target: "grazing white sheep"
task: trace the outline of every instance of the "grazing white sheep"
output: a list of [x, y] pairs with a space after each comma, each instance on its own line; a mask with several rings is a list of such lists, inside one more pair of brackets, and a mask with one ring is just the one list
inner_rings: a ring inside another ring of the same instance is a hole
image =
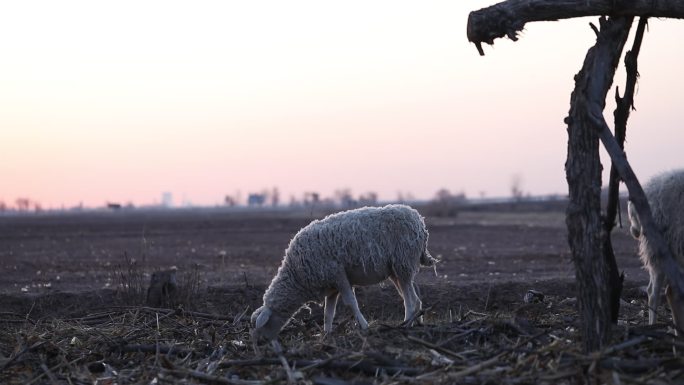
[[[684, 266], [684, 170], [676, 170], [655, 176], [645, 185], [644, 190], [650, 206], [655, 224], [667, 243], [673, 256], [680, 266]], [[640, 221], [633, 204], [628, 202], [628, 212], [631, 224], [630, 231], [633, 237], [639, 240], [639, 255], [644, 266], [649, 273], [650, 279], [647, 287], [649, 312], [649, 324], [654, 324], [656, 320], [656, 311], [660, 301], [660, 293], [666, 277], [659, 263], [659, 258], [656, 254], [656, 250], [649, 240], [649, 234], [644, 234]], [[672, 312], [674, 324], [681, 330], [684, 326], [684, 305], [673, 299], [669, 286], [666, 291]]]
[[320, 220], [316, 220], [300, 230], [290, 242], [280, 267], [263, 297], [264, 304], [252, 313], [253, 335], [256, 340], [263, 338], [270, 340], [274, 339], [294, 313], [307, 302], [325, 298], [324, 313], [324, 332], [330, 332], [337, 302], [339, 296], [352, 310], [361, 328], [366, 330], [368, 323], [359, 310], [353, 287], [375, 284], [389, 277], [404, 300], [405, 321], [411, 320], [421, 309], [422, 304], [415, 290], [414, 279], [421, 265], [432, 266], [436, 261], [427, 250], [428, 233], [423, 219], [417, 211], [406, 205], [388, 205], [380, 208], [368, 207], [337, 213]]

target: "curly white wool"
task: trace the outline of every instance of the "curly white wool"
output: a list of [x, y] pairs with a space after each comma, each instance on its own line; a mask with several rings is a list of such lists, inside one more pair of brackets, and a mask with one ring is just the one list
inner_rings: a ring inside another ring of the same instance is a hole
[[[655, 224], [663, 236], [671, 251], [680, 266], [684, 266], [684, 170], [674, 170], [656, 176], [647, 182], [644, 188]], [[650, 278], [648, 287], [649, 323], [654, 324], [656, 320], [656, 312], [660, 298], [660, 292], [665, 280], [656, 250], [650, 242], [648, 234], [644, 234], [640, 221], [633, 204], [628, 202], [628, 212], [631, 224], [630, 231], [633, 237], [639, 240], [639, 255], [644, 266], [649, 273]]]

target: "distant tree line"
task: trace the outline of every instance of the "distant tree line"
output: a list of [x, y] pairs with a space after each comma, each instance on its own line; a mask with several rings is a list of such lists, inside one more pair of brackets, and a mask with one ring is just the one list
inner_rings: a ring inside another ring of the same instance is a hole
[[42, 205], [38, 202], [27, 198], [22, 197], [15, 199], [15, 206], [13, 207], [3, 201], [0, 201], [0, 212], [16, 211], [19, 212], [31, 212], [29, 211], [39, 212], [43, 211]]
[[[376, 192], [370, 191], [355, 195], [350, 188], [339, 188], [334, 191], [331, 196], [325, 196], [315, 191], [306, 191], [299, 196], [291, 195], [286, 205], [291, 208], [310, 208], [323, 207], [347, 209], [366, 206], [374, 206], [379, 204], [379, 198]], [[460, 207], [468, 201], [464, 192], [453, 193], [447, 189], [442, 188], [435, 193], [434, 197], [424, 204], [430, 215], [443, 216], [452, 216], [456, 215]], [[225, 195], [224, 204], [229, 207], [234, 207], [244, 205], [257, 208], [276, 207], [282, 206], [279, 189], [275, 188], [248, 193], [246, 201], [241, 202], [239, 193]], [[409, 192], [400, 192], [393, 202], [402, 203], [417, 203], [416, 198]]]

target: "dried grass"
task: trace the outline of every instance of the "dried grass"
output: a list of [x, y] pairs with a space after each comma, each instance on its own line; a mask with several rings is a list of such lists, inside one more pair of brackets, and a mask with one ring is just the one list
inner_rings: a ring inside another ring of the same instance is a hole
[[598, 354], [582, 354], [577, 330], [575, 302], [548, 295], [544, 303], [518, 305], [509, 312], [485, 313], [464, 310], [457, 314], [440, 314], [438, 304], [425, 312], [426, 325], [407, 328], [395, 323], [371, 322], [370, 331], [361, 333], [348, 315], [339, 317], [334, 334], [322, 337], [319, 316], [302, 310], [281, 335], [282, 353], [277, 347], [262, 346], [260, 355], [253, 349], [249, 334], [249, 305], [224, 315], [174, 309], [159, 309], [137, 306], [113, 307], [74, 318], [32, 319], [20, 314], [0, 313], [0, 383], [15, 384], [67, 383], [74, 384], [165, 384], [192, 383], [252, 385], [274, 383], [331, 384], [479, 384], [670, 383], [684, 380], [684, 361], [677, 351], [684, 348], [684, 343], [669, 333], [667, 325], [644, 326], [643, 301], [623, 304], [620, 326], [615, 327], [613, 345]]
[[[149, 278], [145, 277], [144, 271], [141, 263], [134, 258], [130, 257], [126, 251], [122, 257], [121, 261], [115, 265], [115, 276], [118, 280], [118, 284], [116, 288], [118, 300], [122, 303], [140, 305], [144, 303], [146, 296], [147, 286], [149, 283]], [[143, 252], [143, 259], [145, 255]]]
[[[115, 292], [116, 300], [118, 304], [132, 305], [145, 305], [150, 279], [151, 272], [145, 272], [145, 253], [142, 254], [142, 263], [131, 257], [126, 253], [124, 253], [119, 263], [115, 265], [115, 276], [118, 280]], [[202, 297], [203, 293], [206, 289], [201, 278], [199, 266], [196, 263], [189, 266], [185, 266], [178, 269], [177, 275], [178, 285], [172, 302], [177, 306], [181, 306], [185, 309], [193, 310], [197, 308], [197, 299]]]

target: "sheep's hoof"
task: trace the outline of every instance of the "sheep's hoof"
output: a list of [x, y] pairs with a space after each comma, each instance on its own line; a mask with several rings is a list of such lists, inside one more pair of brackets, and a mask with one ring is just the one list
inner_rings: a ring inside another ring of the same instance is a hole
[[400, 325], [402, 327], [407, 328], [417, 326], [423, 326], [423, 315], [420, 315], [420, 316], [404, 320]]
[[264, 354], [263, 353], [261, 349], [260, 349], [256, 340], [253, 340], [252, 342], [252, 346], [255, 356], [260, 357]]
[[317, 335], [318, 339], [318, 341], [321, 342], [325, 341], [331, 338], [332, 334], [332, 331], [325, 331]]

